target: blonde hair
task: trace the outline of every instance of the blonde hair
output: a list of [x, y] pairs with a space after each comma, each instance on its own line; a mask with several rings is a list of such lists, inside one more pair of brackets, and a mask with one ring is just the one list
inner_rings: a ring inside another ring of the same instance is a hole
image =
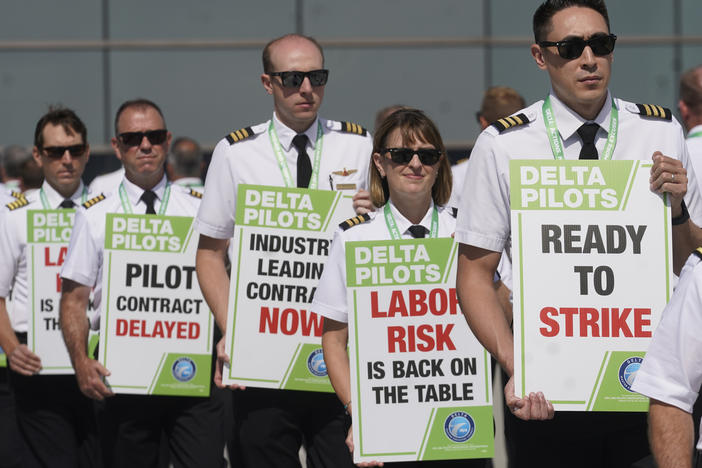
[[[387, 116], [376, 132], [373, 141], [373, 153], [382, 153], [386, 148], [386, 141], [390, 133], [396, 129], [400, 129], [403, 143], [422, 141], [431, 144], [442, 153], [435, 182], [432, 187], [432, 199], [436, 205], [445, 205], [450, 198], [452, 187], [452, 174], [445, 147], [438, 129], [431, 119], [421, 110], [409, 108], [402, 108]], [[371, 156], [369, 168], [370, 180], [370, 190], [371, 200], [376, 207], [384, 206], [389, 198], [389, 190], [386, 178], [381, 176]]]

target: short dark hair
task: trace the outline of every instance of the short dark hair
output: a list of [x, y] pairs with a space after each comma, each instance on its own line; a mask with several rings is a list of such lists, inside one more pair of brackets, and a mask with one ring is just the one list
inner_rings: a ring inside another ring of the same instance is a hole
[[272, 46], [278, 42], [290, 38], [297, 38], [306, 40], [312, 43], [319, 51], [322, 58], [322, 66], [324, 63], [324, 54], [321, 46], [315, 38], [308, 36], [294, 33], [292, 34], [288, 34], [274, 39], [267, 43], [263, 50], [262, 57], [263, 70], [265, 74], [268, 74], [275, 71], [270, 57]]
[[34, 138], [34, 144], [38, 149], [43, 149], [43, 130], [47, 124], [51, 124], [55, 126], [61, 125], [64, 130], [67, 134], [77, 133], [82, 137], [83, 143], [87, 143], [87, 129], [85, 125], [73, 110], [62, 107], [50, 107], [47, 113], [42, 116], [36, 124]]
[[702, 66], [698, 66], [689, 70], [688, 70], [681, 76], [680, 83], [680, 100], [684, 102], [690, 109], [693, 113], [698, 114], [702, 113]]
[[144, 98], [136, 98], [138, 99], [129, 100], [122, 103], [118, 109], [115, 116], [114, 125], [115, 131], [115, 135], [119, 135], [118, 124], [119, 119], [123, 112], [129, 108], [152, 108], [156, 110], [162, 119], [165, 127], [166, 123], [162, 112], [159, 106], [152, 101]]
[[187, 137], [179, 137], [172, 143], [170, 153], [168, 159], [177, 175], [192, 177], [200, 177], [201, 165], [204, 159], [202, 153], [201, 147], [194, 139]]
[[543, 41], [551, 30], [551, 18], [558, 12], [570, 7], [581, 7], [590, 8], [601, 14], [604, 18], [609, 32], [610, 24], [607, 9], [604, 0], [545, 0], [537, 9], [533, 17], [533, 26], [534, 38], [536, 43]]
[[[388, 136], [396, 129], [400, 129], [402, 135], [403, 143], [409, 143], [415, 141], [425, 141], [441, 151], [443, 155], [439, 163], [438, 173], [432, 189], [432, 199], [436, 205], [445, 205], [449, 200], [452, 189], [452, 173], [442, 138], [438, 129], [432, 120], [421, 110], [409, 108], [402, 108], [387, 116], [377, 130], [373, 140], [373, 153], [380, 153], [385, 147]], [[385, 205], [389, 198], [389, 190], [387, 179], [381, 176], [371, 156], [369, 168], [370, 178], [369, 190], [373, 204], [378, 207]]]

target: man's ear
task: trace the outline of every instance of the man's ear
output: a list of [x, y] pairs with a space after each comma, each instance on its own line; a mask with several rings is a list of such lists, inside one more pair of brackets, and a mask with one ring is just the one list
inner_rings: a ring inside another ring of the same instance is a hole
[[266, 91], [269, 95], [273, 95], [273, 86], [272, 84], [270, 75], [263, 73], [265, 74], [261, 74], [260, 78], [263, 86]]
[[542, 70], [546, 68], [545, 59], [543, 53], [543, 51], [540, 46], [536, 44], [532, 44], [531, 48], [530, 48], [532, 56], [534, 59], [538, 67]]

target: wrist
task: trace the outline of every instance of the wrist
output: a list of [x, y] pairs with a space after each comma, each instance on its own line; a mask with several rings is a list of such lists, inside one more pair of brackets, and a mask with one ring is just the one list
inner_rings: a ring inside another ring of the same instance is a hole
[[671, 221], [672, 225], [680, 225], [686, 223], [689, 218], [689, 214], [686, 205], [683, 199], [680, 204], [680, 207], [677, 214], [671, 209], [671, 217], [672, 215]]

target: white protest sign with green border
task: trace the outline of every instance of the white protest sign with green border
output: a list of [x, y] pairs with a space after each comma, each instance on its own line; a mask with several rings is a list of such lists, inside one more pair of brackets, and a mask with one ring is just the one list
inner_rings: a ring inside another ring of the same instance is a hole
[[558, 410], [581, 411], [648, 411], [648, 399], [631, 391], [631, 386], [662, 312], [671, 295], [673, 286], [670, 209], [666, 199], [650, 191], [649, 184], [651, 161], [592, 161], [512, 160], [510, 164], [512, 241], [514, 285], [514, 381], [517, 396], [541, 390]]
[[60, 271], [67, 252], [75, 215], [75, 209], [60, 209], [58, 210], [28, 210], [27, 215], [27, 254], [28, 306], [30, 313], [27, 337], [28, 347], [41, 358], [42, 364], [41, 374], [70, 374], [74, 373], [59, 325], [59, 305], [61, 293], [61, 284]]
[[345, 247], [349, 309], [349, 346], [353, 418], [354, 462], [428, 460], [474, 458], [492, 458], [494, 451], [494, 434], [492, 408], [492, 387], [489, 355], [470, 331], [461, 312], [455, 289], [457, 244], [450, 238], [346, 242]]
[[201, 294], [195, 271], [195, 257], [198, 236], [193, 236], [192, 217], [121, 214], [106, 214], [105, 248], [103, 262], [103, 308], [100, 330], [99, 360], [112, 374], [105, 381], [115, 393], [199, 396], [208, 396], [210, 388], [213, 326], [212, 316]]
[[333, 392], [328, 378], [321, 348], [321, 338], [323, 319], [310, 311], [310, 305], [329, 252], [332, 237], [339, 224], [354, 215], [351, 196], [338, 191], [315, 190], [251, 185], [238, 185], [236, 220], [233, 245], [232, 269], [227, 324], [227, 352], [232, 364], [224, 369], [224, 383], [259, 387], [310, 391]]

